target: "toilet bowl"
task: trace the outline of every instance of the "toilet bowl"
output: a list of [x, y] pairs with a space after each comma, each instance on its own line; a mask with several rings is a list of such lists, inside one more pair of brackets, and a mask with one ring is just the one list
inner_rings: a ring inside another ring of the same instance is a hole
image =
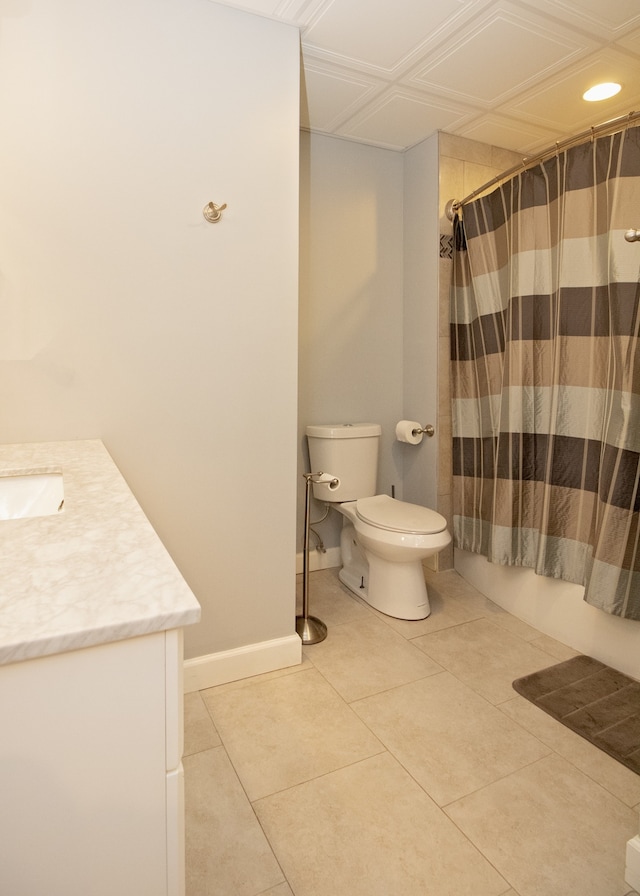
[[422, 561], [446, 547], [451, 541], [445, 518], [435, 511], [376, 493], [378, 453], [381, 428], [378, 423], [310, 425], [306, 427], [312, 473], [321, 475], [314, 481], [313, 492], [316, 499], [335, 508], [343, 517], [340, 580], [353, 592], [378, 610], [390, 616], [411, 620], [423, 619], [429, 615], [430, 609]]
[[422, 564], [422, 560], [440, 551], [450, 543], [451, 537], [446, 528], [446, 520], [438, 513], [430, 509], [400, 501], [384, 494], [334, 505], [344, 518], [341, 536], [342, 567], [338, 577], [350, 590], [386, 615], [409, 620], [424, 619], [430, 614], [430, 608]]

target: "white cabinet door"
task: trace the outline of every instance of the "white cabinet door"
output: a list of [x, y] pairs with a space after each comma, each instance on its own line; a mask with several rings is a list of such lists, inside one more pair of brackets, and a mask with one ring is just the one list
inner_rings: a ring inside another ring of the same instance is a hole
[[152, 635], [0, 667], [0, 892], [17, 896], [161, 896], [167, 893], [167, 790], [166, 719], [167, 658], [165, 632]]

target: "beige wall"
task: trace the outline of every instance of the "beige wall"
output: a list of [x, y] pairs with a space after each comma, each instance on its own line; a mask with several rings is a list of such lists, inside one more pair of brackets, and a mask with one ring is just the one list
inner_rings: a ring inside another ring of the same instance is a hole
[[[295, 470], [297, 329], [299, 37], [298, 29], [202, 0], [134, 0], [114, 3], [32, 0], [3, 12], [0, 63], [0, 167], [3, 173], [0, 203], [0, 441], [7, 442], [101, 437], [201, 603], [202, 622], [186, 631], [187, 657], [294, 635]], [[207, 224], [201, 210], [210, 201], [229, 203], [220, 224]]]

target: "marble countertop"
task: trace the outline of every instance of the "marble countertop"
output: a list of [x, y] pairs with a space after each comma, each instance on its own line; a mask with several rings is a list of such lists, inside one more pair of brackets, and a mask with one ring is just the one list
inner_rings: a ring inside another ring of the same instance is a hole
[[56, 515], [0, 521], [0, 665], [189, 625], [200, 620], [200, 606], [144, 514], [101, 441], [85, 441], [0, 445], [0, 475], [63, 471], [64, 508]]

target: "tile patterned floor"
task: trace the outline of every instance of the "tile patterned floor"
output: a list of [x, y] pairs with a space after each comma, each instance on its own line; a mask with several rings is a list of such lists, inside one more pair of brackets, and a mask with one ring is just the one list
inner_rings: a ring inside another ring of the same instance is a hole
[[452, 572], [427, 574], [433, 614], [419, 623], [394, 620], [367, 607], [340, 584], [334, 569], [310, 573], [311, 610], [329, 626], [326, 641], [305, 648], [302, 665], [185, 696], [185, 760], [187, 835], [187, 896], [626, 896], [633, 893], [624, 881], [625, 842], [639, 832], [640, 777], [514, 693], [511, 681], [574, 655], [573, 651], [504, 612]]

